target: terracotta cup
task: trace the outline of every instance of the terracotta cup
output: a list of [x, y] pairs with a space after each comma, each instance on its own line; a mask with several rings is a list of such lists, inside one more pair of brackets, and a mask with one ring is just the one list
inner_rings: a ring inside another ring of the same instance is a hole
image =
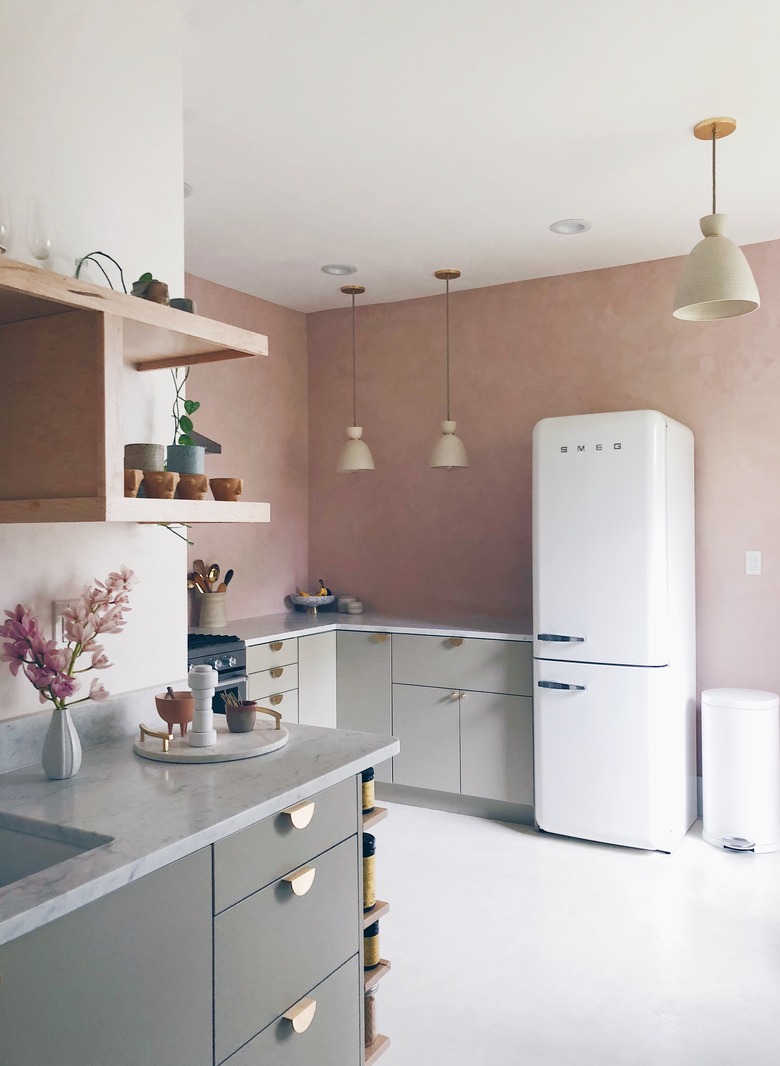
[[256, 701], [247, 701], [237, 706], [225, 704], [225, 711], [228, 728], [230, 731], [235, 733], [251, 731], [255, 727], [256, 713]]
[[173, 499], [179, 475], [175, 472], [165, 471], [144, 471], [142, 486], [146, 497], [157, 499]]
[[204, 474], [196, 474], [180, 473], [175, 497], [188, 500], [202, 500], [205, 496], [208, 490], [208, 477]]
[[194, 697], [190, 691], [175, 691], [172, 698], [165, 693], [154, 696], [158, 713], [168, 726], [168, 730], [172, 735], [174, 724], [179, 724], [181, 737], [186, 735], [188, 725], [192, 720], [194, 715], [195, 703]]
[[129, 498], [136, 497], [143, 477], [143, 471], [134, 469], [124, 469], [124, 496]]
[[228, 477], [209, 479], [209, 484], [213, 495], [216, 500], [225, 501], [236, 501], [243, 491], [243, 482], [242, 478]]

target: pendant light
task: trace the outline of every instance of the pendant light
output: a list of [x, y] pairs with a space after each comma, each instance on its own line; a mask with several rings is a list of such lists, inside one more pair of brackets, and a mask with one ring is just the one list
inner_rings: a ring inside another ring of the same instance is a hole
[[760, 306], [760, 298], [754, 278], [742, 250], [723, 234], [727, 216], [716, 211], [716, 144], [718, 139], [730, 135], [736, 129], [736, 120], [727, 116], [700, 121], [694, 128], [694, 136], [699, 139], [712, 141], [712, 213], [700, 219], [700, 224], [704, 239], [697, 244], [688, 257], [676, 292], [673, 315], [677, 318], [690, 321], [703, 321], [736, 317], [753, 311]]
[[434, 468], [468, 467], [468, 460], [466, 450], [462, 442], [455, 434], [456, 422], [450, 420], [449, 346], [449, 282], [462, 276], [458, 269], [443, 269], [435, 272], [435, 278], [446, 281], [446, 420], [441, 423], [442, 435], [435, 443], [431, 453], [429, 465]]
[[352, 374], [353, 396], [353, 425], [347, 429], [348, 439], [341, 449], [337, 468], [338, 472], [353, 472], [361, 470], [375, 470], [374, 463], [369, 447], [362, 439], [362, 427], [356, 425], [356, 367], [355, 354], [356, 350], [355, 329], [355, 296], [365, 293], [365, 287], [358, 285], [348, 285], [341, 287], [341, 292], [351, 296], [352, 306]]

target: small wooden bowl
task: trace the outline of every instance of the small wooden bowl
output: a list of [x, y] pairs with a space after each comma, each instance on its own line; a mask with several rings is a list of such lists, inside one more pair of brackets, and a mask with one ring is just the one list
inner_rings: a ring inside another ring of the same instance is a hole
[[209, 484], [215, 500], [224, 501], [236, 501], [243, 491], [243, 482], [242, 478], [227, 477], [223, 478], [213, 478], [209, 479]]
[[169, 733], [173, 733], [173, 725], [178, 723], [181, 736], [186, 735], [188, 725], [192, 720], [194, 715], [195, 703], [194, 697], [190, 691], [175, 691], [172, 699], [165, 693], [155, 696], [155, 700], [158, 714], [167, 724]]

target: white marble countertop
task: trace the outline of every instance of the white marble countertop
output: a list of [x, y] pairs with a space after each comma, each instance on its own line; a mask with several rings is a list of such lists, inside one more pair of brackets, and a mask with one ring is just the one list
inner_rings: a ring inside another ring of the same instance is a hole
[[476, 637], [529, 642], [533, 639], [529, 622], [471, 616], [454, 617], [446, 621], [405, 617], [373, 612], [352, 615], [330, 611], [320, 611], [315, 617], [305, 612], [287, 611], [277, 614], [231, 621], [219, 629], [191, 629], [193, 633], [210, 632], [235, 635], [250, 645], [299, 636], [341, 630], [363, 632], [381, 632], [420, 635]]
[[0, 775], [0, 824], [3, 814], [106, 835], [113, 840], [0, 889], [0, 944], [40, 926], [169, 863], [210, 844], [397, 753], [398, 741], [386, 736], [310, 726], [289, 725], [290, 741], [284, 748], [258, 758], [218, 764], [184, 765], [149, 761], [133, 754], [131, 738], [113, 741], [85, 750], [81, 771], [68, 781], [49, 781], [37, 765]]

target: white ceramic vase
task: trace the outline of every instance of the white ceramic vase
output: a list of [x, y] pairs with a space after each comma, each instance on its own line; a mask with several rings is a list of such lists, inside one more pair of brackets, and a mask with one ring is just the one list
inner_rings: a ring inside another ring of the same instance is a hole
[[42, 753], [42, 765], [45, 773], [50, 779], [61, 780], [73, 777], [79, 770], [82, 760], [82, 752], [81, 743], [68, 709], [54, 708], [51, 720], [44, 742]]

